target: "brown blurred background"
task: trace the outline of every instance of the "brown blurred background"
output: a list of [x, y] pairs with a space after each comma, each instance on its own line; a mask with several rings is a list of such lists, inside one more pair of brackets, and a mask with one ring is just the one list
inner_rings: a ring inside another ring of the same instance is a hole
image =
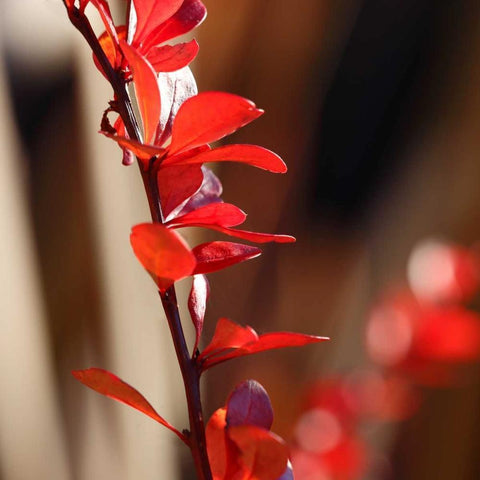
[[[281, 329], [331, 336], [331, 343], [297, 350], [264, 354], [216, 368], [205, 381], [207, 415], [222, 404], [236, 382], [253, 376], [270, 391], [276, 414], [274, 430], [288, 438], [297, 412], [296, 403], [307, 380], [365, 363], [362, 329], [369, 306], [389, 283], [404, 279], [407, 256], [417, 240], [436, 234], [469, 245], [480, 238], [480, 93], [480, 4], [473, 0], [345, 0], [303, 0], [294, 5], [284, 0], [240, 0], [236, 2], [205, 0], [210, 15], [196, 33], [202, 49], [193, 67], [200, 90], [225, 90], [248, 97], [267, 111], [264, 116], [232, 137], [231, 141], [261, 144], [278, 152], [290, 166], [287, 176], [276, 176], [233, 164], [217, 168], [224, 187], [224, 198], [249, 212], [248, 228], [294, 234], [298, 240], [294, 246], [266, 246], [260, 259], [211, 276], [212, 292], [205, 334], [208, 339], [220, 315], [262, 331]], [[171, 346], [153, 286], [131, 254], [127, 239], [131, 225], [149, 219], [136, 168], [122, 168], [118, 149], [96, 134], [110, 91], [92, 64], [87, 47], [68, 24], [60, 0], [1, 0], [0, 137], [1, 313], [0, 480], [189, 479], [188, 459], [175, 438], [139, 415], [87, 391], [72, 380], [69, 370], [93, 365], [108, 368], [138, 388], [169, 419], [181, 425], [185, 417]], [[384, 445], [393, 462], [388, 479], [476, 480], [480, 477], [479, 446], [480, 440], [479, 381], [466, 388], [432, 392], [416, 417], [400, 428], [394, 440]], [[372, 474], [365, 478], [383, 480], [388, 477]]]

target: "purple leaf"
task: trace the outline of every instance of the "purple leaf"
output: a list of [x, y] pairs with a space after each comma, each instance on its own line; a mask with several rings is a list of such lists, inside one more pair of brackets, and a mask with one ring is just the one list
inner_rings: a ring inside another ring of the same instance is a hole
[[193, 353], [197, 350], [203, 327], [206, 308], [206, 304], [210, 294], [210, 289], [208, 279], [203, 275], [194, 275], [192, 286], [188, 300], [188, 307], [196, 333], [196, 338]]
[[204, 179], [201, 187], [197, 193], [191, 197], [187, 203], [183, 206], [181, 210], [171, 214], [169, 218], [172, 218], [186, 214], [203, 206], [209, 205], [209, 204], [222, 202], [220, 197], [223, 191], [223, 189], [220, 181], [212, 171], [203, 165], [202, 170], [204, 175]]
[[280, 477], [276, 480], [294, 480], [293, 470], [290, 460], [287, 465], [287, 468], [281, 477]]
[[227, 414], [226, 419], [228, 427], [243, 425], [254, 425], [269, 430], [273, 422], [273, 411], [268, 394], [261, 384], [253, 380], [247, 380], [238, 385], [229, 397], [227, 404]]

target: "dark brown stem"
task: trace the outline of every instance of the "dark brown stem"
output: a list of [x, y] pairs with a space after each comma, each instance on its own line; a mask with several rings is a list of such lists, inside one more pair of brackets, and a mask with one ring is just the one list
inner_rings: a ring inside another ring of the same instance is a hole
[[[195, 360], [191, 360], [185, 339], [180, 317], [176, 298], [175, 287], [172, 286], [165, 291], [160, 293], [161, 300], [167, 318], [184, 384], [189, 415], [190, 430], [187, 435], [188, 441], [193, 457], [198, 480], [213, 480], [207, 454], [205, 433], [200, 392], [200, 372]], [[122, 72], [114, 70], [102, 49], [87, 17], [77, 8], [67, 9], [70, 21], [80, 32], [87, 41], [113, 88], [115, 95], [115, 106], [123, 121], [130, 138], [141, 142], [141, 133], [130, 99]], [[138, 162], [148, 201], [153, 222], [164, 223], [158, 188], [156, 169], [152, 168], [154, 163], [145, 168], [142, 162]]]
[[212, 476], [207, 454], [205, 432], [201, 401], [200, 392], [200, 371], [195, 360], [191, 359], [187, 347], [179, 314], [175, 291], [173, 286], [163, 292], [159, 292], [174, 342], [176, 352], [185, 386], [189, 414], [190, 430], [188, 437], [193, 458], [199, 480], [212, 480]]

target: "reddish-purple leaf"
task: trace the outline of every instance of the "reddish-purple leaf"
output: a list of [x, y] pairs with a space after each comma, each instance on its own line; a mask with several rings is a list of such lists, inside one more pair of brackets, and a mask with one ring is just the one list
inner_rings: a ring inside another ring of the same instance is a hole
[[158, 45], [168, 40], [187, 33], [197, 26], [205, 19], [207, 12], [205, 7], [200, 0], [184, 0], [181, 6], [176, 13], [159, 26], [150, 34], [148, 39], [144, 42], [146, 49], [153, 45]]
[[292, 464], [291, 466], [290, 460], [287, 465], [286, 471], [282, 474], [283, 475], [276, 480], [295, 480], [294, 478]]
[[176, 71], [188, 65], [197, 55], [199, 48], [198, 44], [195, 40], [191, 40], [190, 42], [177, 44], [173, 46], [167, 45], [163, 46], [153, 47], [149, 50], [146, 57], [156, 72], [171, 72]]
[[235, 95], [222, 92], [205, 92], [192, 97], [183, 103], [178, 112], [172, 130], [172, 141], [168, 153], [173, 154], [218, 140], [259, 117], [264, 112], [256, 107], [254, 103], [244, 98]]
[[[202, 363], [202, 370], [206, 370], [213, 366], [231, 359], [264, 351], [288, 347], [297, 347], [328, 340], [328, 338], [289, 332], [276, 332], [259, 335], [250, 327], [242, 327], [227, 319], [221, 319], [218, 323], [212, 342], [208, 346], [202, 353], [199, 358]], [[238, 333], [244, 331], [249, 328], [250, 334], [250, 339], [247, 335], [243, 338]]]
[[195, 258], [187, 245], [181, 237], [173, 231], [158, 223], [144, 223], [133, 227], [130, 239], [135, 254], [144, 268], [157, 278], [157, 284], [161, 290], [167, 288], [176, 281], [192, 274], [195, 267]]
[[242, 144], [236, 144], [234, 145], [229, 145], [217, 148], [195, 155], [190, 156], [182, 155], [181, 157], [178, 155], [171, 156], [166, 160], [166, 164], [186, 164], [231, 161], [246, 164], [275, 173], [285, 173], [287, 169], [286, 165], [280, 157], [271, 151], [259, 146]]
[[273, 421], [273, 409], [268, 394], [261, 384], [253, 380], [248, 380], [239, 384], [231, 394], [227, 402], [227, 413], [226, 420], [228, 427], [243, 425], [253, 425], [270, 431]]
[[200, 165], [183, 165], [171, 167], [160, 168], [157, 175], [158, 187], [163, 214], [165, 218], [177, 207], [183, 203], [200, 189], [203, 179], [203, 173]]
[[185, 205], [175, 216], [180, 216], [204, 206], [216, 203], [221, 203], [222, 201], [220, 197], [223, 191], [222, 186], [220, 181], [212, 171], [203, 165], [202, 170], [204, 174], [204, 180], [200, 189]]
[[[120, 45], [132, 72], [137, 101], [143, 122], [144, 132], [144, 143], [148, 144], [153, 142], [157, 127], [160, 119], [161, 107], [160, 93], [158, 87], [156, 74], [149, 62], [131, 46], [127, 44], [124, 40], [120, 40]], [[165, 2], [158, 2], [160, 6]]]
[[199, 245], [192, 250], [197, 262], [194, 272], [196, 274], [203, 273], [203, 274], [217, 271], [247, 260], [260, 256], [261, 252], [260, 248], [230, 242], [216, 241], [214, 242], [209, 242]]
[[208, 279], [203, 275], [194, 275], [191, 289], [188, 300], [188, 307], [193, 324], [195, 328], [196, 336], [193, 352], [195, 353], [198, 347], [199, 342], [203, 327], [206, 309], [206, 304], [210, 294], [210, 289]]
[[199, 361], [202, 361], [208, 357], [209, 358], [229, 350], [239, 348], [247, 344], [258, 341], [258, 335], [250, 326], [243, 327], [233, 322], [226, 318], [220, 318], [217, 323], [213, 338], [206, 348], [201, 353], [199, 357]]
[[183, 3], [183, 0], [133, 0], [137, 21], [135, 34], [132, 42], [135, 46], [141, 44], [149, 35], [152, 32], [177, 12]]
[[105, 370], [97, 368], [91, 368], [89, 369], [73, 371], [72, 373], [80, 382], [99, 393], [130, 406], [152, 418], [172, 431], [183, 441], [187, 443], [186, 437], [171, 425], [159, 415], [145, 398], [134, 388], [129, 385], [113, 374]]
[[241, 452], [240, 460], [247, 471], [247, 475], [243, 476], [241, 480], [277, 480], [285, 472], [288, 461], [288, 447], [282, 439], [268, 430], [251, 425], [243, 425], [228, 428], [228, 437], [234, 442]]
[[246, 218], [246, 214], [240, 209], [234, 205], [226, 203], [211, 203], [213, 204], [206, 205], [169, 221], [167, 225], [171, 227], [188, 226], [201, 226], [218, 225], [224, 227], [231, 227], [243, 223]]

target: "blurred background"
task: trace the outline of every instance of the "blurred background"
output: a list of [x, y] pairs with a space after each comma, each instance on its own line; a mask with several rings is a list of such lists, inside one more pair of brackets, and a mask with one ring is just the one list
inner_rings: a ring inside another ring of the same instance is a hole
[[[427, 382], [409, 373], [400, 378], [413, 385], [421, 401], [405, 400], [416, 412], [383, 422], [349, 422], [349, 435], [361, 438], [355, 468], [334, 470], [347, 460], [327, 461], [321, 456], [335, 445], [332, 423], [316, 414], [320, 431], [333, 432], [321, 449], [303, 444], [299, 426], [313, 385], [318, 397], [325, 398], [319, 382], [375, 365], [377, 375], [390, 375], [392, 366], [378, 361], [365, 339], [374, 306], [392, 289], [418, 291], [418, 284], [406, 275], [410, 253], [421, 240], [434, 236], [469, 248], [480, 239], [480, 62], [480, 2], [472, 0], [303, 0], [294, 5], [286, 0], [234, 1], [204, 0], [210, 15], [194, 34], [202, 47], [193, 67], [200, 90], [224, 90], [250, 98], [267, 113], [228, 140], [262, 145], [279, 153], [290, 167], [287, 176], [276, 176], [239, 165], [223, 164], [216, 170], [224, 185], [224, 199], [249, 212], [248, 229], [292, 234], [298, 238], [293, 246], [266, 245], [262, 258], [210, 276], [212, 290], [204, 336], [209, 339], [220, 315], [260, 331], [290, 330], [332, 337], [328, 344], [262, 354], [223, 365], [208, 374], [204, 385], [206, 416], [222, 405], [235, 384], [246, 378], [256, 378], [271, 395], [276, 417], [273, 429], [289, 441], [299, 456], [299, 480], [478, 479], [480, 475], [480, 375], [476, 342], [467, 354], [448, 357], [469, 367], [461, 381]], [[0, 480], [193, 479], [187, 454], [174, 436], [139, 414], [92, 393], [74, 381], [69, 371], [92, 366], [107, 368], [140, 390], [165, 418], [177, 425], [185, 424], [182, 387], [154, 285], [134, 259], [128, 241], [131, 226], [149, 219], [137, 168], [123, 168], [119, 148], [96, 133], [110, 94], [109, 87], [93, 65], [89, 49], [69, 23], [60, 0], [0, 0], [0, 297], [1, 330], [0, 335]], [[475, 282], [468, 280], [470, 292], [453, 300], [475, 316]], [[434, 259], [416, 268], [429, 280], [440, 276]], [[479, 329], [471, 327], [463, 337], [453, 328], [451, 338], [476, 338]], [[383, 337], [387, 351], [399, 336], [388, 330]], [[123, 0], [114, 7], [121, 24]], [[452, 306], [452, 299], [440, 298], [441, 307]], [[201, 232], [189, 239], [198, 243]], [[185, 297], [189, 284], [180, 287]]]

